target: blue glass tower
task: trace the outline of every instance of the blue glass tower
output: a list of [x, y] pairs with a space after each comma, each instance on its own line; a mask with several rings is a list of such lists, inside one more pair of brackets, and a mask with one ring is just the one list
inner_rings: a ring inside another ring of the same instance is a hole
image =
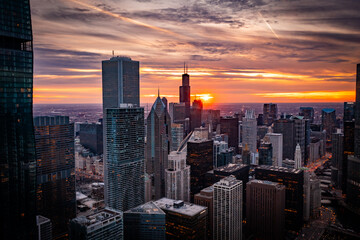
[[36, 234], [35, 215], [35, 200], [36, 166], [32, 110], [33, 78], [33, 62], [31, 17], [29, 0], [0, 0], [0, 133], [1, 137], [0, 144], [0, 193], [1, 197], [0, 206], [0, 239], [30, 239]]

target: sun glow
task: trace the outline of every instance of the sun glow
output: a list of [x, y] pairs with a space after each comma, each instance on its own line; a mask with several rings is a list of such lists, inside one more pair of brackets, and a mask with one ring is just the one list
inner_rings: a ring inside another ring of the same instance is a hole
[[202, 101], [207, 102], [211, 101], [214, 97], [210, 94], [206, 93], [207, 94], [201, 94], [191, 95], [194, 96], [196, 98], [200, 98]]

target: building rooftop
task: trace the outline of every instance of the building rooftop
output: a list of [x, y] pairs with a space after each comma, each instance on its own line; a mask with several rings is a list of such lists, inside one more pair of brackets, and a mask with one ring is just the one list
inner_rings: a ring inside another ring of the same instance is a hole
[[248, 165], [244, 164], [237, 164], [229, 163], [228, 165], [216, 168], [215, 170], [214, 168], [214, 171], [221, 172], [226, 172], [230, 173], [246, 167], [248, 167]]
[[131, 213], [148, 214], [165, 214], [161, 209], [161, 208], [157, 206], [154, 202], [148, 202], [144, 204], [131, 209], [125, 212], [126, 213]]
[[334, 110], [336, 109], [330, 108], [325, 108], [321, 110], [324, 112], [329, 113], [336, 111]]
[[255, 179], [253, 180], [252, 180], [247, 184], [256, 183], [270, 185], [276, 186], [278, 185], [282, 185], [278, 183], [265, 180], [261, 180]]
[[207, 208], [202, 206], [190, 203], [185, 203], [185, 202], [167, 198], [162, 198], [154, 202], [157, 206], [164, 210], [174, 212], [192, 217], [198, 214], [207, 209]]
[[239, 183], [240, 183], [241, 185], [242, 181], [238, 180], [232, 175], [230, 176], [229, 176], [220, 180], [220, 181], [214, 184], [214, 186], [222, 186], [231, 187]]
[[36, 216], [36, 221], [37, 225], [40, 225], [47, 222], [51, 222], [49, 221], [51, 220], [43, 216], [39, 215]]
[[87, 227], [87, 232], [91, 232], [96, 230], [106, 225], [111, 224], [115, 221], [116, 221], [122, 218], [122, 212], [110, 208], [106, 208], [100, 211], [86, 216], [82, 216], [72, 219], [71, 221], [83, 226]]
[[274, 171], [290, 173], [294, 173], [297, 174], [301, 172], [303, 170], [297, 169], [293, 169], [284, 167], [272, 166], [263, 165], [256, 167], [256, 169], [260, 169]]

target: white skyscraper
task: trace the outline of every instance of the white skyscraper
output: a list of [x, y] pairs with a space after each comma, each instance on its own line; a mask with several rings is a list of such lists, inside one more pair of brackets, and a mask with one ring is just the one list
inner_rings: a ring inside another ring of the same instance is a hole
[[233, 176], [230, 176], [225, 178], [214, 184], [213, 213], [214, 218], [213, 221], [213, 228], [214, 240], [242, 240], [242, 216], [243, 212], [242, 205], [243, 200], [242, 187], [243, 189], [242, 181], [238, 180]]
[[294, 161], [295, 161], [295, 169], [301, 168], [302, 166], [302, 162], [301, 149], [299, 144], [296, 145]]
[[242, 144], [243, 146], [248, 145], [249, 151], [255, 153], [257, 148], [257, 122], [255, 116], [254, 110], [246, 110], [245, 116], [243, 119], [242, 128], [243, 132], [242, 133]]
[[190, 166], [186, 164], [186, 155], [187, 155], [186, 151], [181, 152], [173, 151], [168, 156], [168, 169], [165, 170], [165, 194], [167, 198], [186, 201], [189, 202], [190, 198]]
[[283, 154], [283, 135], [280, 133], [267, 133], [266, 136], [268, 141], [272, 144], [273, 152], [273, 165], [276, 166], [282, 166]]

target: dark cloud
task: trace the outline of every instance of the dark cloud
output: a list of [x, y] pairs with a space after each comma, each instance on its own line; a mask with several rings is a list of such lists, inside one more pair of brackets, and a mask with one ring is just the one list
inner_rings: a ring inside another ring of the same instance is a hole
[[220, 58], [216, 58], [208, 57], [200, 55], [191, 55], [190, 58], [191, 60], [198, 61], [219, 61], [222, 59]]

